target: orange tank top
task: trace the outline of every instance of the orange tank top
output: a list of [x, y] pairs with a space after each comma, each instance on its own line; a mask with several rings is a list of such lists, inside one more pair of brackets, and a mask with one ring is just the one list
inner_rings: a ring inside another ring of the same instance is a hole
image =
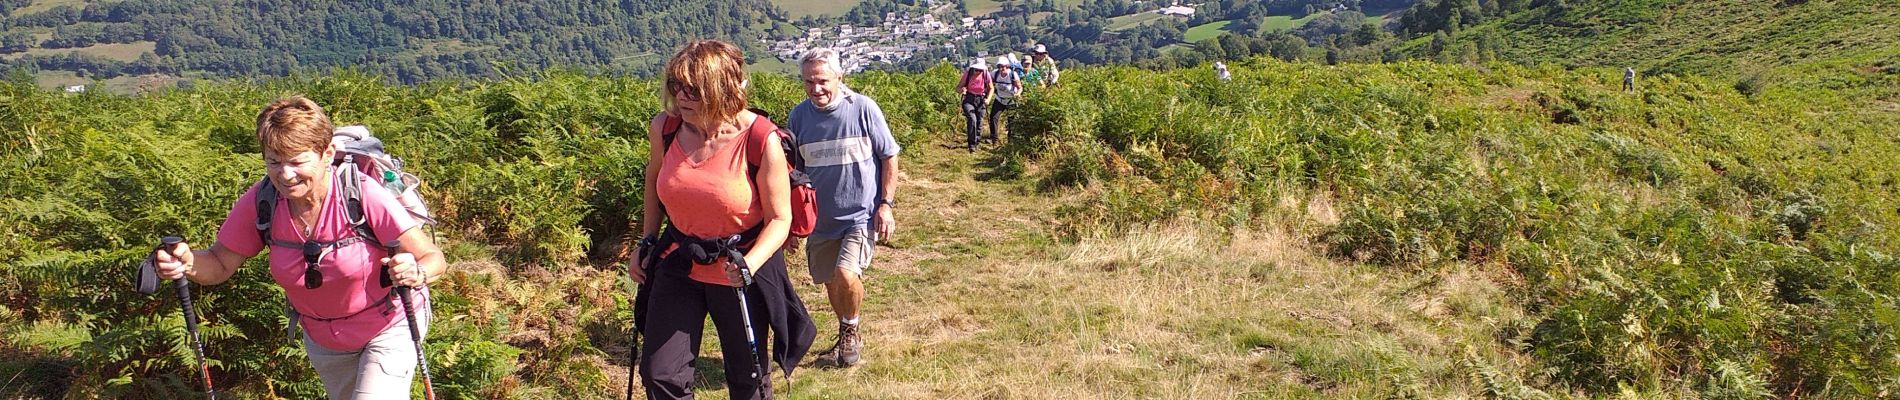
[[[764, 213], [751, 177], [751, 165], [758, 163], [764, 141], [757, 138], [761, 132], [770, 133], [778, 128], [764, 117], [754, 119], [742, 138], [715, 149], [707, 159], [694, 162], [676, 139], [666, 150], [657, 176], [656, 191], [672, 224], [683, 233], [697, 238], [715, 238], [737, 234], [763, 222]], [[710, 265], [695, 263], [689, 275], [691, 279], [709, 284], [730, 285], [721, 259]]]

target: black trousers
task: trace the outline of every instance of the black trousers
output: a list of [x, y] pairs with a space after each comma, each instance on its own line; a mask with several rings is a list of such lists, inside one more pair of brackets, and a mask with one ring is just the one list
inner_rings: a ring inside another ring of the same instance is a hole
[[989, 139], [993, 141], [999, 141], [998, 121], [1003, 112], [1014, 106], [1006, 103], [1001, 97], [990, 103], [988, 121], [989, 129]]
[[962, 106], [964, 116], [966, 120], [967, 134], [967, 144], [972, 150], [978, 145], [984, 116], [984, 111], [986, 97], [983, 95], [965, 93], [963, 97]]
[[[771, 368], [768, 331], [770, 319], [758, 284], [745, 287], [757, 347], [756, 353], [747, 346], [736, 289], [729, 286], [709, 284], [692, 280], [682, 271], [672, 273], [657, 271], [648, 278], [653, 288], [649, 299], [639, 371], [649, 399], [694, 399], [692, 388], [696, 373], [695, 364], [702, 339], [705, 317], [710, 314], [721, 345], [726, 383], [733, 399], [769, 399], [771, 395], [769, 372]], [[767, 262], [783, 266], [785, 257], [780, 253]], [[754, 379], [752, 374], [761, 364], [763, 368]], [[661, 266], [684, 269], [678, 266]]]

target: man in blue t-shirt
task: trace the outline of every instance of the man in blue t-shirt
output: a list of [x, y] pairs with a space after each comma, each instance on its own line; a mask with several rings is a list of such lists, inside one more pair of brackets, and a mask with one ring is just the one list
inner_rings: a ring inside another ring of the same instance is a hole
[[788, 115], [788, 127], [795, 134], [794, 144], [805, 162], [802, 171], [808, 174], [818, 195], [816, 224], [805, 248], [812, 280], [825, 285], [829, 301], [840, 321], [837, 345], [815, 358], [819, 363], [842, 367], [861, 364], [862, 341], [858, 329], [864, 292], [860, 274], [870, 265], [874, 241], [887, 240], [896, 228], [892, 210], [899, 145], [895, 142], [880, 108], [870, 97], [852, 91], [841, 82], [843, 70], [836, 51], [816, 48], [800, 58], [801, 74], [808, 99], [795, 106]]

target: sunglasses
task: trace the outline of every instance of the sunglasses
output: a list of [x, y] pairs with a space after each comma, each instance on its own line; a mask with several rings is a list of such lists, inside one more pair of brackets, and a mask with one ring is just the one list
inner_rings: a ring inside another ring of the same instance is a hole
[[669, 79], [665, 82], [668, 93], [678, 94], [690, 101], [699, 101], [703, 100], [703, 93], [699, 88], [674, 79]]
[[323, 275], [317, 268], [322, 251], [322, 245], [312, 242], [303, 244], [302, 251], [306, 266], [304, 277], [304, 287], [307, 289], [316, 289], [322, 286], [323, 279]]

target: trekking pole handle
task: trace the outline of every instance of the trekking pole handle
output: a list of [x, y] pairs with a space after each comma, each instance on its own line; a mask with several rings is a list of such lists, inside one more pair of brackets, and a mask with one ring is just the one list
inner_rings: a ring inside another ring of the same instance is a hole
[[[205, 359], [205, 353], [202, 339], [198, 331], [199, 318], [195, 310], [190, 292], [191, 283], [187, 277], [181, 275], [174, 283], [177, 295], [181, 303], [182, 312], [186, 321], [186, 328], [193, 341], [196, 350], [195, 355], [198, 362], [207, 398], [216, 399], [216, 395]], [[184, 238], [177, 236], [166, 236], [161, 239], [161, 243], [157, 251], [169, 252], [174, 251], [184, 243]]]
[[[196, 327], [198, 323], [197, 316], [193, 309], [190, 293], [190, 280], [186, 277], [182, 276], [174, 280], [177, 294], [184, 308], [187, 321], [187, 327], [191, 334], [197, 336]], [[161, 243], [157, 251], [170, 252], [178, 248], [185, 240], [180, 236], [166, 236], [161, 239]]]

